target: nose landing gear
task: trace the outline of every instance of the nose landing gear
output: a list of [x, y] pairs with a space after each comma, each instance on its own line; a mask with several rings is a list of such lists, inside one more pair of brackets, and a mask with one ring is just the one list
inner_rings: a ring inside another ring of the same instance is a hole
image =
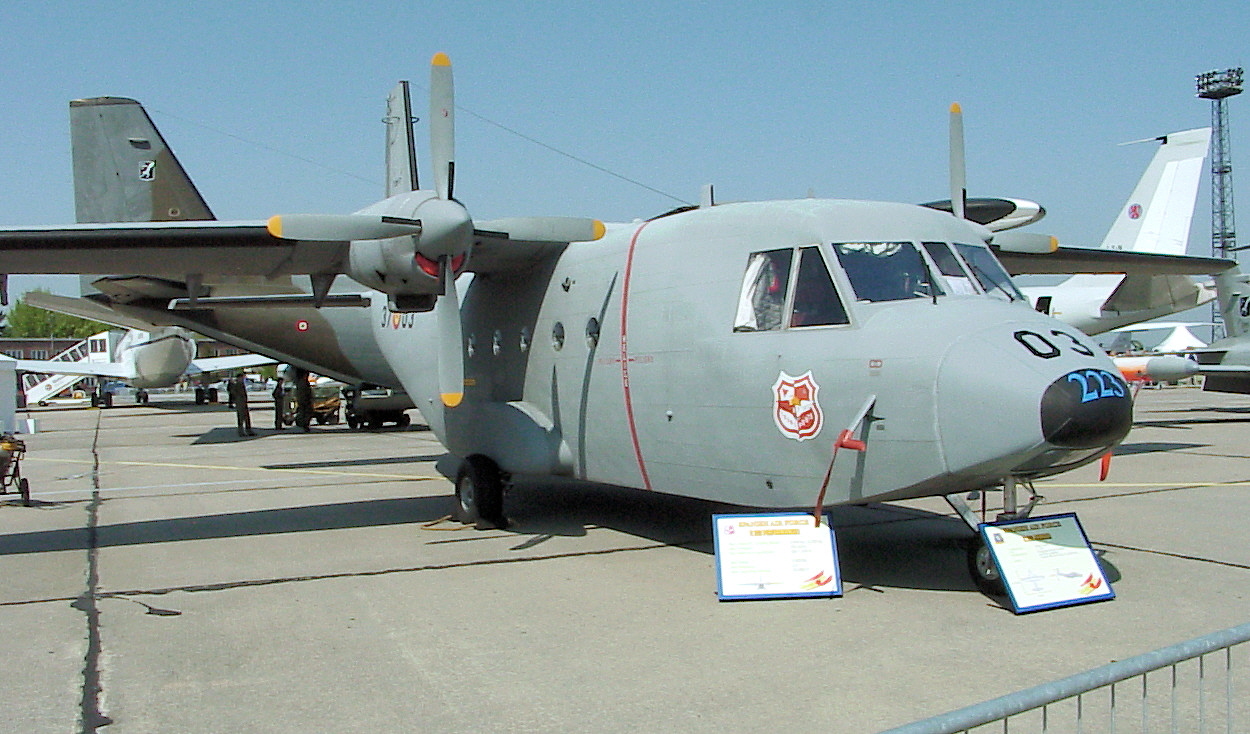
[[[985, 490], [976, 490], [968, 495], [969, 499], [982, 499], [981, 516], [971, 509], [961, 494], [946, 495], [945, 499], [975, 534], [969, 541], [967, 549], [967, 566], [974, 583], [981, 592], [991, 597], [1006, 597], [1006, 588], [988, 547], [984, 543], [980, 531], [985, 512], [984, 494]], [[1031, 483], [1010, 475], [1005, 477], [1002, 484], [1003, 498], [1003, 511], [996, 516], [997, 521], [1028, 519], [1036, 505], [1044, 498], [1034, 490]], [[1018, 508], [1018, 488], [1022, 483], [1030, 495], [1024, 508]]]

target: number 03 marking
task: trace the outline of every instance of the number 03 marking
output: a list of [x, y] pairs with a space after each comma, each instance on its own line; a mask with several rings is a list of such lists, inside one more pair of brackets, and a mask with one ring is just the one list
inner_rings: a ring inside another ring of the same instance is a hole
[[[1060, 348], [1045, 336], [1029, 330], [1021, 330], [1014, 333], [1014, 338], [1034, 355], [1043, 359], [1051, 359], [1057, 357], [1062, 353]], [[1050, 336], [1068, 341], [1067, 347], [1080, 355], [1092, 357], [1096, 354], [1087, 346], [1083, 344], [1074, 336], [1069, 333], [1058, 330], [1051, 330]]]

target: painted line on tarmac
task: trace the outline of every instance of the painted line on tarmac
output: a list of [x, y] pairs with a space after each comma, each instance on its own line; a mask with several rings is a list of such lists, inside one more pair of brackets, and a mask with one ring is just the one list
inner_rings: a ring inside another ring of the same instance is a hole
[[[164, 490], [185, 488], [245, 484], [255, 484], [255, 479], [239, 479], [208, 482], [150, 485], [108, 488], [100, 488], [100, 494], [131, 491], [154, 490]], [[89, 493], [93, 490], [87, 488], [71, 489], [38, 492], [39, 497], [46, 497], [73, 494]]]
[[1037, 485], [1049, 488], [1068, 489], [1107, 488], [1116, 489], [1147, 488], [1167, 488], [1188, 489], [1208, 487], [1223, 487], [1250, 486], [1250, 480], [1236, 480], [1234, 481], [1210, 482], [1163, 482], [1121, 483], [1109, 482], [1065, 483], [1038, 482]]

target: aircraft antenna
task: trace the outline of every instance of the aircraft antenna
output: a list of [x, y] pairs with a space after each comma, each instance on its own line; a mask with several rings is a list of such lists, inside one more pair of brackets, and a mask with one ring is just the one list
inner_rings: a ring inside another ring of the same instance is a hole
[[[1211, 163], [1212, 256], [1236, 259], [1235, 252], [1245, 249], [1250, 245], [1237, 246], [1236, 242], [1231, 153], [1229, 139], [1227, 99], [1243, 92], [1243, 69], [1239, 67], [1199, 74], [1196, 78], [1197, 97], [1211, 100], [1211, 124], [1214, 142]], [[1224, 336], [1219, 304], [1213, 303], [1212, 308], [1215, 337]]]

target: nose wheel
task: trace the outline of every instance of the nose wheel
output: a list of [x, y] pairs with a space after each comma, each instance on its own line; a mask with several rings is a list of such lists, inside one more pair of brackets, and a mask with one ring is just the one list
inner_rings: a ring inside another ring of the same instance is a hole
[[968, 569], [979, 591], [989, 596], [996, 597], [1006, 596], [1006, 589], [1001, 576], [988, 548], [978, 534], [969, 543], [967, 551], [967, 559]]
[[[970, 508], [961, 494], [951, 494], [944, 497], [974, 533], [967, 546], [967, 568], [978, 590], [989, 596], [998, 597], [1006, 596], [1006, 588], [989, 548], [984, 543], [980, 530], [985, 510], [983, 503], [981, 517]], [[1010, 475], [1003, 480], [1003, 511], [996, 516], [997, 521], [1027, 519], [1041, 498], [1027, 481], [1023, 483], [1030, 497], [1023, 509], [1017, 506], [1017, 491], [1020, 481]], [[983, 498], [985, 490], [979, 490], [976, 494]]]
[[504, 474], [492, 460], [484, 456], [476, 455], [468, 457], [462, 464], [456, 479], [455, 490], [458, 503], [457, 513], [459, 522], [473, 525], [478, 529], [503, 529], [507, 527], [507, 521], [503, 513]]

